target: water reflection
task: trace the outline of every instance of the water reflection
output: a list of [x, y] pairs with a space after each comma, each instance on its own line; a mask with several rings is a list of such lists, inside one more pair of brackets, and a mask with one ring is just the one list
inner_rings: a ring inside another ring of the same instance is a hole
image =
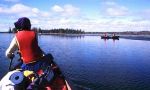
[[106, 43], [109, 41], [113, 41], [113, 43], [115, 43], [119, 41], [119, 39], [104, 39], [102, 40]]
[[[68, 39], [73, 38], [80, 38], [78, 39], [84, 38], [85, 35], [75, 34], [62, 34], [58, 35], [52, 34], [54, 35], [49, 35], [51, 36], [59, 38], [70, 38]], [[43, 35], [38, 35], [41, 36]]]

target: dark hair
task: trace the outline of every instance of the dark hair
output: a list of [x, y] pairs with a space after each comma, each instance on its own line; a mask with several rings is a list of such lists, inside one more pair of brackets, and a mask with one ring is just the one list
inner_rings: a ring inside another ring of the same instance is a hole
[[19, 18], [18, 21], [17, 20], [14, 24], [16, 29], [29, 30], [31, 29], [31, 24], [29, 18], [25, 17], [21, 17], [23, 18]]

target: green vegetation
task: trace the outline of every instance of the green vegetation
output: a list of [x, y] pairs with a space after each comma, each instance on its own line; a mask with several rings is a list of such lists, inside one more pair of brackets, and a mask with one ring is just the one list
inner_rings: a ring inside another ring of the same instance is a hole
[[[61, 28], [57, 29], [43, 30], [45, 29], [37, 28], [36, 28], [31, 29], [37, 32], [37, 33], [44, 34], [51, 34], [55, 33], [56, 34], [84, 34], [85, 32], [80, 29], [81, 30], [71, 29], [67, 29], [69, 28], [65, 29]], [[9, 33], [16, 33], [17, 31], [17, 29], [15, 28], [11, 29], [13, 30], [9, 29]]]
[[[106, 34], [104, 33], [110, 34], [114, 34], [115, 33], [117, 35], [150, 35], [150, 31], [131, 31], [117, 32], [84, 32], [83, 30], [79, 29], [71, 29], [67, 28], [65, 29], [61, 28], [57, 29], [51, 29], [47, 30], [49, 29], [34, 28], [31, 30], [35, 30], [37, 33], [42, 34], [93, 34], [91, 35], [98, 34], [96, 35], [102, 34]], [[17, 31], [17, 29], [15, 28], [11, 28], [13, 29], [9, 28], [8, 32], [5, 33], [16, 33]]]
[[84, 31], [72, 29], [65, 29], [59, 28], [61, 29], [57, 29], [45, 30], [38, 29], [38, 33], [44, 33], [48, 34], [49, 33], [53, 33], [66, 34], [83, 34], [84, 32]]
[[150, 31], [125, 31], [123, 32], [86, 32], [86, 34], [106, 34], [104, 33], [110, 34], [123, 35], [150, 35]]

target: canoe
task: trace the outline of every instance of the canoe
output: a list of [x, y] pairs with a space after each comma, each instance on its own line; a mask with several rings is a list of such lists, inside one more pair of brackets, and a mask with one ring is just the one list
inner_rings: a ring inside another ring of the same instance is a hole
[[110, 38], [115, 39], [119, 39], [119, 36], [113, 36]]
[[101, 36], [101, 39], [110, 39], [110, 36]]
[[48, 60], [51, 62], [51, 65], [47, 67], [48, 68], [44, 71], [40, 71], [40, 69], [38, 73], [34, 73], [33, 71], [26, 70], [24, 71], [20, 69], [18, 69], [18, 65], [16, 69], [16, 67], [10, 71], [1, 79], [0, 84], [0, 90], [71, 90], [71, 88], [69, 84], [64, 76], [62, 72], [58, 66], [53, 60], [53, 56], [51, 54], [47, 54], [43, 59]]
[[101, 39], [118, 39], [119, 41], [119, 36], [101, 36]]

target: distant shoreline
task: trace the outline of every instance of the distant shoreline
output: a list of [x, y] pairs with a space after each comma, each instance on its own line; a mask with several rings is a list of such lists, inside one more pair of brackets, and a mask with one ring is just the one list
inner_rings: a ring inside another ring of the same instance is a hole
[[[120, 34], [122, 35], [118, 34], [116, 35], [120, 36], [120, 38], [130, 39], [135, 40], [143, 40], [150, 41], [150, 35], [130, 35], [132, 34], [129, 35], [125, 34], [127, 35]], [[101, 36], [104, 34], [71, 34], [57, 33], [40, 33], [37, 35], [54, 35], [65, 36], [69, 36], [73, 37], [76, 36], [74, 37], [83, 36]], [[7, 32], [0, 32], [1, 33], [9, 33]], [[11, 32], [10, 34], [12, 34]]]
[[143, 40], [150, 41], [150, 35], [120, 35], [120, 38], [130, 39], [135, 40]]
[[[130, 39], [135, 40], [143, 40], [150, 41], [150, 35], [117, 35], [121, 37], [120, 38]], [[102, 36], [102, 34], [63, 34], [54, 33], [50, 34], [38, 34], [41, 35], [54, 35], [67, 36]]]
[[[143, 40], [150, 41], [150, 35], [117, 35], [121, 37], [120, 38], [130, 39], [135, 40]], [[56, 33], [46, 34], [41, 33], [43, 34], [38, 34], [41, 35], [54, 35], [67, 36], [102, 36], [102, 34], [60, 34]]]

